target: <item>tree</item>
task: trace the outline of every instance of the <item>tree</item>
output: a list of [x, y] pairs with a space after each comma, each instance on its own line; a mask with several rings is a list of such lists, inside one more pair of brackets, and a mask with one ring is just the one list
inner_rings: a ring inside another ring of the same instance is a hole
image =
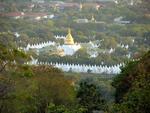
[[142, 8], [145, 12], [149, 12], [150, 10], [150, 6], [149, 8], [150, 1], [148, 0], [142, 0], [142, 5], [141, 3]]
[[123, 68], [120, 74], [115, 77], [112, 84], [116, 89], [115, 97], [116, 103], [121, 103], [123, 100], [124, 95], [126, 94], [131, 86], [132, 82], [130, 79], [129, 77], [128, 79], [129, 73], [129, 71], [134, 69], [134, 66], [138, 63], [136, 62], [130, 62], [128, 65]]
[[56, 105], [51, 103], [48, 107], [48, 113], [86, 113], [85, 110], [85, 109], [75, 105], [74, 107], [67, 107], [63, 105], [56, 106]]
[[100, 90], [99, 92], [98, 88], [94, 82], [95, 81], [93, 81], [89, 78], [84, 79], [86, 80], [81, 80], [79, 84], [79, 88], [77, 90], [77, 98], [80, 105], [84, 107], [83, 108], [87, 109], [87, 113], [90, 113], [95, 110], [106, 110], [106, 105], [105, 101], [102, 96]]
[[5, 67], [9, 68], [15, 64], [22, 64], [29, 59], [29, 56], [25, 54], [25, 53], [20, 50], [19, 51], [16, 47], [18, 46], [15, 43], [15, 38], [13, 34], [8, 32], [7, 34], [7, 32], [5, 33], [0, 34], [0, 72], [4, 71], [7, 68]]
[[87, 53], [87, 49], [86, 48], [82, 48], [80, 49], [73, 55], [77, 58], [89, 58], [89, 54]]
[[15, 76], [18, 72], [21, 75], [29, 75], [29, 71], [26, 71], [30, 68], [24, 68], [23, 64], [24, 64], [25, 61], [27, 61], [28, 57], [25, 53], [20, 50], [16, 49], [15, 38], [13, 34], [9, 32], [4, 32], [0, 34], [0, 113], [15, 113], [15, 109], [16, 109], [14, 104], [15, 96], [14, 94], [15, 90], [15, 82], [13, 78], [12, 80], [13, 76]]
[[37, 89], [35, 93], [37, 102], [36, 101], [38, 110], [39, 113], [45, 113], [48, 109], [48, 107], [51, 103], [57, 106], [58, 105], [71, 105], [74, 101], [75, 98], [74, 94], [74, 90], [71, 84], [73, 82], [71, 81], [66, 79], [63, 74], [59, 69], [51, 67], [45, 66], [33, 66], [33, 71], [36, 76], [34, 80], [37, 84]]
[[5, 113], [10, 112], [10, 109], [7, 108], [13, 105], [11, 105], [11, 100], [13, 100], [13, 96], [12, 93], [14, 90], [14, 85], [13, 81], [9, 78], [7, 76], [7, 78], [2, 76], [1, 74], [0, 77], [0, 113]]
[[130, 62], [123, 68], [122, 69], [121, 73], [117, 76], [115, 78], [112, 84], [116, 89], [115, 98], [116, 100], [115, 109], [114, 113], [118, 112], [121, 113], [127, 112], [128, 113], [149, 113], [150, 109], [150, 99], [149, 101], [150, 95], [150, 72], [149, 70], [150, 66], [150, 51], [142, 57], [139, 61]]
[[109, 49], [112, 48], [116, 48], [117, 46], [117, 42], [115, 38], [113, 37], [106, 37], [105, 39], [104, 37], [103, 43], [102, 41], [101, 47]]
[[[63, 107], [65, 110], [70, 109], [71, 111], [70, 107], [73, 103], [74, 105], [75, 94], [74, 90], [72, 86], [72, 80], [67, 79], [59, 69], [51, 67], [52, 66], [33, 66], [27, 67], [29, 66], [22, 66], [25, 68], [18, 68], [17, 72], [16, 73], [14, 72], [12, 73], [8, 71], [6, 71], [10, 73], [3, 76], [0, 75], [0, 113], [19, 113], [17, 112], [26, 113], [46, 113], [52, 109], [48, 108], [53, 104], [56, 105], [55, 109], [61, 110]], [[32, 72], [32, 76], [27, 76], [31, 74]], [[77, 113], [79, 112], [74, 112]]]

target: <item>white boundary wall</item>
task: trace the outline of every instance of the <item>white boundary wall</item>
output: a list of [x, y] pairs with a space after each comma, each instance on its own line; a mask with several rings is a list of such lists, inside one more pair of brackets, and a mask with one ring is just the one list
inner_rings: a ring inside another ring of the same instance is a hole
[[52, 63], [46, 62], [38, 62], [38, 60], [34, 60], [30, 62], [25, 63], [31, 65], [49, 65], [49, 66], [51, 65], [60, 69], [64, 71], [65, 72], [69, 72], [69, 71], [73, 72], [82, 73], [80, 72], [87, 73], [90, 69], [90, 73], [100, 74], [104, 73], [105, 74], [119, 74], [121, 71], [120, 67], [125, 65], [123, 64], [119, 64], [110, 66], [104, 65], [98, 65], [100, 66], [94, 65], [88, 65], [82, 64], [84, 65], [78, 64], [70, 64], [66, 63], [68, 64], [58, 63], [54, 63], [50, 62]]

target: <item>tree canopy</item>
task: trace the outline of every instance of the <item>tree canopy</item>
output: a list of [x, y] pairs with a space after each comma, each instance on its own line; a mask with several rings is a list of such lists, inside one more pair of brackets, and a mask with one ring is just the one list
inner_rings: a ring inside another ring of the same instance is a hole
[[116, 89], [115, 97], [116, 103], [119, 103], [114, 107], [121, 113], [127, 112], [130, 113], [148, 113], [150, 110], [150, 100], [149, 102], [150, 94], [150, 69], [149, 71], [150, 65], [150, 51], [142, 57], [139, 61], [129, 62], [123, 69], [122, 67], [122, 72], [117, 76], [114, 79], [114, 80], [112, 84]]

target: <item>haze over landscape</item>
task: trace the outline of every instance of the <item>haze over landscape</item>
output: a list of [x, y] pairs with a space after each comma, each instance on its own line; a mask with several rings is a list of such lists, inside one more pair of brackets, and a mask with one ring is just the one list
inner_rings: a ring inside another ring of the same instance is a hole
[[149, 113], [150, 111], [150, 0], [59, 0], [0, 0], [0, 113]]

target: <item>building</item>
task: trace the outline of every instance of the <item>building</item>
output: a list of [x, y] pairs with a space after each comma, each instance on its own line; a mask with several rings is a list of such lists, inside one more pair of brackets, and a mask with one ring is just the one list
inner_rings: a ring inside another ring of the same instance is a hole
[[54, 18], [54, 15], [49, 15], [46, 13], [34, 13], [30, 12], [26, 13], [22, 12], [10, 12], [8, 13], [0, 13], [0, 16], [12, 18], [17, 19], [24, 18], [32, 20], [37, 20], [46, 19], [50, 18], [50, 19]]
[[115, 23], [120, 24], [130, 24], [130, 21], [123, 20], [123, 17], [121, 16], [114, 19], [114, 21]]
[[68, 33], [64, 41], [64, 44], [67, 45], [74, 45], [74, 40], [71, 34], [71, 30], [69, 29], [68, 28]]
[[42, 0], [32, 0], [32, 2], [39, 3], [44, 3], [46, 1]]
[[79, 19], [75, 20], [77, 23], [88, 23], [89, 22], [88, 19]]
[[25, 14], [23, 13], [25, 12], [10, 12], [8, 13], [1, 13], [0, 15], [4, 17], [10, 17], [8, 18], [18, 19], [23, 18]]
[[63, 49], [64, 51], [64, 55], [72, 55], [81, 48], [81, 45], [74, 42], [74, 40], [71, 34], [71, 29], [68, 29], [68, 33], [65, 39], [64, 40], [64, 44], [63, 45], [58, 47], [59, 49]]

